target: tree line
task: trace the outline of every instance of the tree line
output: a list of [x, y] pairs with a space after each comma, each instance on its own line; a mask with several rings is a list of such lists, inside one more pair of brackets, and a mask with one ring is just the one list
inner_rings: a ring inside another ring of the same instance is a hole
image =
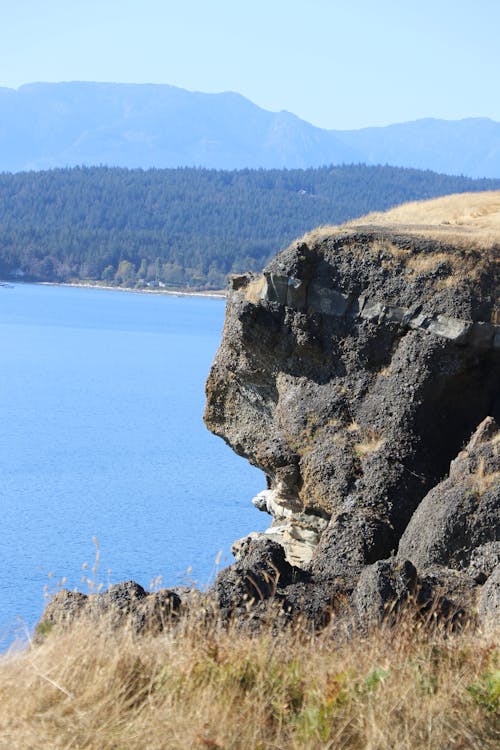
[[192, 168], [162, 169], [132, 169], [97, 167], [81, 167], [0, 175], [0, 278], [23, 278], [27, 280], [64, 282], [86, 280], [130, 287], [159, 286], [205, 289], [223, 287], [227, 274], [261, 269], [270, 257], [297, 237], [319, 225], [340, 223], [375, 210], [383, 210], [398, 204], [458, 192], [500, 189], [500, 180], [478, 180], [411, 169], [382, 166], [349, 165], [306, 169], [244, 170], [227, 171]]

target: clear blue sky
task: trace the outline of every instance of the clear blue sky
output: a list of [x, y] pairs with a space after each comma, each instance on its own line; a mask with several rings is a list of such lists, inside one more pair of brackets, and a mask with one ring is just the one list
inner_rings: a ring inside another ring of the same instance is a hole
[[472, 116], [485, 116], [500, 121], [500, 0], [337, 0], [62, 0], [0, 0], [0, 85], [15, 88], [26, 82], [84, 80], [93, 81], [166, 83], [205, 92], [238, 91], [260, 106], [274, 111], [286, 109], [319, 126], [330, 128], [354, 128], [429, 117], [456, 119]]

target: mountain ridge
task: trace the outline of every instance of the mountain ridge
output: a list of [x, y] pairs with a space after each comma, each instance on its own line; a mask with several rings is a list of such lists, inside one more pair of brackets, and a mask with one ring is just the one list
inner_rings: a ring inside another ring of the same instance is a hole
[[221, 169], [266, 168], [301, 168], [352, 163], [387, 164], [476, 177], [500, 177], [500, 124], [486, 117], [472, 117], [457, 121], [426, 118], [404, 123], [350, 130], [322, 129], [285, 110], [270, 112], [237, 92], [208, 93], [191, 91], [167, 84], [122, 84], [72, 81], [59, 83], [28, 82], [17, 89], [0, 88], [0, 170], [14, 172], [83, 165], [103, 165], [135, 168], [193, 166]]

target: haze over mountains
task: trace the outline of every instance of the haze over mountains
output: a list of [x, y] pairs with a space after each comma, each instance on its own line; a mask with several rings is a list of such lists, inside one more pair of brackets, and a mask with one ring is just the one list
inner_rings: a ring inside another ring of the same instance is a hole
[[388, 164], [477, 177], [500, 177], [500, 123], [484, 118], [473, 118], [457, 121], [426, 119], [383, 127], [346, 131], [326, 130], [318, 128], [288, 112], [273, 113], [260, 108], [242, 96], [231, 92], [216, 94], [193, 92], [167, 85], [71, 82], [67, 83], [31, 83], [16, 89], [0, 88], [0, 171], [21, 171], [80, 165], [104, 165], [128, 167], [157, 167], [198, 166], [221, 169], [262, 168], [298, 168], [345, 163]]

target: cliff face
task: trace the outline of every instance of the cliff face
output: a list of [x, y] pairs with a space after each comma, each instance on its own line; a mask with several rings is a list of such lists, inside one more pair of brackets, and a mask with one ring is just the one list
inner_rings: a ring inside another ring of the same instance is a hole
[[[450, 204], [433, 201], [399, 215], [373, 216], [365, 223], [323, 230], [305, 237], [278, 255], [261, 274], [233, 277], [229, 291], [223, 339], [207, 382], [206, 425], [265, 473], [267, 486], [253, 502], [273, 517], [264, 538], [283, 546], [287, 560], [309, 584], [351, 593], [365, 567], [396, 553], [403, 534], [404, 556], [417, 565], [423, 565], [412, 545], [411, 517], [431, 519], [436, 495], [422, 501], [431, 490], [441, 499], [444, 493], [436, 487], [479, 424], [491, 416], [490, 438], [500, 420], [500, 237], [495, 222], [500, 213], [500, 194], [484, 194], [486, 208], [477, 220], [491, 222], [478, 230], [473, 220], [449, 222]], [[497, 542], [500, 487], [499, 442], [492, 439], [491, 455], [473, 469], [488, 476], [489, 509], [476, 518], [477, 533], [463, 542], [467, 550], [438, 563], [461, 569], [468, 565], [476, 545]], [[236, 542], [234, 552], [243, 562], [252, 544]], [[467, 198], [461, 198], [460, 211], [467, 207]]]

